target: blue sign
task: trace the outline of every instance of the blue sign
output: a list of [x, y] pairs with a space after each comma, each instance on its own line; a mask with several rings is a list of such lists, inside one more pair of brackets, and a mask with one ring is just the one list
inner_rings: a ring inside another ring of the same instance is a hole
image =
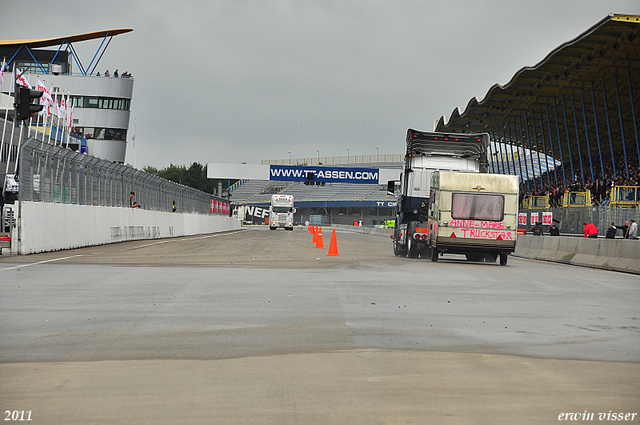
[[331, 183], [379, 184], [380, 173], [378, 169], [366, 168], [344, 167], [318, 166], [298, 166], [270, 165], [269, 180], [294, 181], [311, 181]]

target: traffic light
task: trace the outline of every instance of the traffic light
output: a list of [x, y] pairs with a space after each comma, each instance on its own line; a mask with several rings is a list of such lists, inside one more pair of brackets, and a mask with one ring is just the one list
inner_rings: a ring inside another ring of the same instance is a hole
[[[15, 101], [14, 105], [15, 109], [15, 122], [19, 121], [28, 120], [31, 116], [31, 114], [39, 112], [43, 109], [43, 105], [39, 105], [39, 99], [43, 96], [43, 91], [28, 89], [30, 88], [16, 85], [15, 95]], [[34, 98], [37, 103], [31, 103]]]

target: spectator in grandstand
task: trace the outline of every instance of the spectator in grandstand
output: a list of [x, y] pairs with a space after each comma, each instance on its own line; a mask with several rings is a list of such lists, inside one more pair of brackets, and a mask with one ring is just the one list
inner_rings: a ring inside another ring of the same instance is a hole
[[133, 199], [135, 195], [135, 193], [136, 192], [132, 191], [130, 193], [130, 207], [133, 207], [134, 202]]
[[176, 212], [176, 203], [174, 199], [172, 206], [172, 212]]
[[551, 227], [550, 225], [549, 232], [550, 236], [559, 236], [560, 234], [559, 229], [557, 226], [555, 221], [553, 221]]
[[583, 222], [584, 232], [584, 237], [587, 238], [597, 238], [598, 236], [598, 231], [597, 227], [593, 224], [591, 223]]
[[114, 73], [114, 77], [117, 78], [119, 76], [118, 69], [116, 69]]
[[110, 74], [108, 68], [105, 72], [105, 77], [110, 77]]
[[616, 229], [615, 223], [611, 223], [611, 226], [607, 229], [605, 237], [608, 239], [614, 239], [617, 232], [617, 227]]
[[638, 226], [634, 219], [631, 219], [629, 228], [627, 238], [633, 240], [638, 239]]
[[542, 223], [538, 221], [533, 227], [528, 230], [529, 231], [533, 233], [533, 235], [538, 236], [542, 236], [543, 234], [543, 232]]

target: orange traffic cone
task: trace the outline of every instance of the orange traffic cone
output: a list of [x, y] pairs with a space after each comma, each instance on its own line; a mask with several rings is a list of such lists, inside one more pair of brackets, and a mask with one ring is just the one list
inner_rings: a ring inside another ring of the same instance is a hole
[[318, 233], [316, 228], [314, 225], [313, 232], [312, 231], [313, 235], [312, 243], [316, 244], [317, 242], [317, 235]]
[[316, 244], [315, 248], [317, 248], [324, 249], [323, 242], [322, 232], [322, 228], [320, 227], [319, 226], [316, 240]]
[[335, 227], [332, 232], [332, 236], [331, 237], [329, 250], [327, 256], [339, 256], [338, 251], [336, 234]]

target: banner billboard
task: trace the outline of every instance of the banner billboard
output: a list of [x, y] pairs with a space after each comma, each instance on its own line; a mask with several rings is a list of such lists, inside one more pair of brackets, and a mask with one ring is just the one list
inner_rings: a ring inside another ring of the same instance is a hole
[[336, 183], [379, 184], [379, 169], [348, 167], [312, 166], [297, 166], [271, 165], [269, 180], [296, 181], [311, 181], [331, 183]]

